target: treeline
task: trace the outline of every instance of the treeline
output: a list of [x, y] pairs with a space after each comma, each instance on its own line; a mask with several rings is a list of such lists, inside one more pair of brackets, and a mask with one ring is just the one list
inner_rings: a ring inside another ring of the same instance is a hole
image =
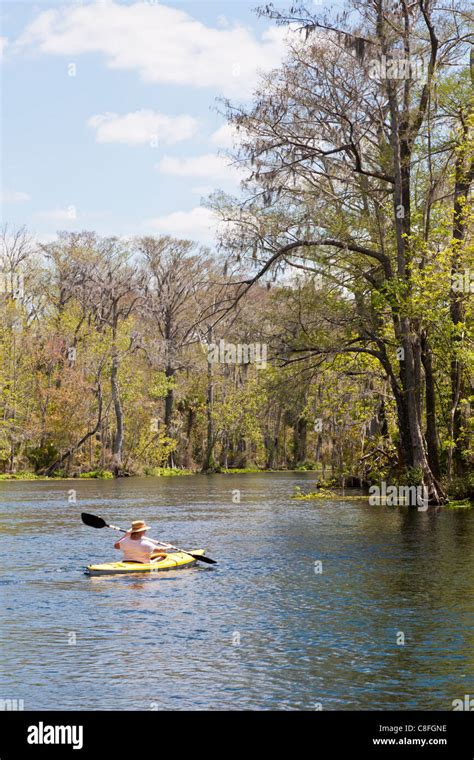
[[263, 81], [250, 107], [225, 106], [235, 140], [233, 160], [248, 171], [239, 199], [218, 193], [208, 202], [222, 219], [219, 254], [213, 255], [189, 241], [150, 237], [127, 241], [88, 233], [60, 234], [55, 242], [36, 249], [25, 231], [4, 231], [2, 243], [1, 412], [0, 465], [6, 473], [29, 467], [46, 474], [106, 469], [118, 476], [163, 467], [195, 469], [314, 467], [339, 482], [387, 480], [426, 487], [432, 504], [444, 503], [448, 495], [465, 496], [473, 493], [473, 385], [472, 294], [474, 287], [472, 208], [474, 101], [468, 47], [469, 13], [461, 3], [439, 10], [427, 2], [411, 6], [367, 0], [345, 16], [321, 18], [302, 9], [285, 17], [270, 7], [263, 13], [296, 29], [285, 64]]
[[[321, 480], [350, 484], [374, 482], [383, 477], [409, 480], [415, 476], [403, 469], [396, 405], [388, 382], [374, 356], [359, 354], [339, 354], [346, 329], [352, 324], [354, 303], [343, 287], [304, 271], [287, 283], [252, 287], [224, 271], [221, 263], [191, 242], [166, 237], [146, 238], [126, 242], [89, 233], [61, 233], [56, 242], [37, 248], [24, 229], [14, 233], [5, 228], [2, 238], [4, 272], [0, 302], [1, 412], [0, 462], [3, 473], [30, 471], [45, 475], [78, 475], [82, 473], [153, 474], [165, 468], [210, 472], [234, 468], [317, 469]], [[449, 417], [440, 418], [443, 475], [449, 475]], [[445, 383], [445, 403], [450, 403], [444, 361], [435, 366], [437, 380]], [[328, 346], [323, 353], [307, 357], [307, 340]], [[469, 486], [463, 477], [455, 492], [464, 493]]]
[[[366, 442], [387, 424], [384, 416], [383, 383], [337, 366], [292, 368], [279, 354], [282, 340], [298, 333], [303, 312], [317, 321], [312, 304], [324, 295], [311, 278], [270, 289], [258, 286], [238, 301], [241, 288], [208, 253], [190, 242], [164, 237], [128, 241], [101, 238], [93, 233], [60, 233], [56, 242], [37, 248], [25, 230], [2, 230], [3, 269], [0, 336], [2, 417], [0, 445], [0, 462], [3, 473], [30, 470], [49, 475], [108, 470], [118, 476], [169, 467], [209, 471], [228, 468], [280, 468], [321, 466], [324, 476], [345, 475], [355, 471]], [[381, 396], [374, 399], [373, 388], [380, 387]]]

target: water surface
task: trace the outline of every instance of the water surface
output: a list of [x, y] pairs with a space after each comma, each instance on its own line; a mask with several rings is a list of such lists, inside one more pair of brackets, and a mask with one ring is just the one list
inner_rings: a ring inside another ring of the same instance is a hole
[[[452, 700], [474, 693], [474, 620], [472, 552], [474, 537], [474, 511], [445, 509], [426, 514], [404, 508], [370, 507], [366, 501], [295, 501], [290, 498], [296, 485], [310, 489], [312, 473], [285, 473], [124, 479], [116, 481], [10, 482], [0, 484], [3, 559], [0, 641], [3, 676], [0, 698], [23, 699], [25, 709], [264, 709], [347, 710], [370, 709], [452, 709]], [[219, 563], [149, 576], [86, 577], [82, 572], [86, 564], [119, 558], [113, 548], [116, 532], [86, 528], [79, 520], [80, 511], [91, 512], [125, 528], [132, 519], [143, 519], [154, 528], [150, 536], [188, 548], [204, 546]]]

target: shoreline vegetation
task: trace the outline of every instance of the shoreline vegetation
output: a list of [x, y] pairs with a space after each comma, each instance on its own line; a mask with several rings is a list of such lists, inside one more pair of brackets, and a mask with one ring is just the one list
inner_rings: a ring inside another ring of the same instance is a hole
[[[306, 468], [284, 469], [275, 470], [263, 469], [255, 467], [241, 468], [217, 468], [212, 472], [203, 472], [198, 469], [181, 469], [165, 467], [155, 467], [151, 468], [145, 468], [143, 472], [126, 473], [125, 477], [176, 477], [200, 474], [204, 475], [215, 474], [226, 474], [230, 475], [241, 474], [245, 474], [289, 472], [302, 472], [311, 471]], [[114, 479], [114, 474], [109, 470], [95, 470], [69, 474], [63, 473], [59, 471], [54, 474], [49, 476], [27, 471], [22, 471], [14, 473], [0, 473], [0, 481], [39, 481], [44, 480], [53, 481], [85, 479]]]
[[[345, 486], [337, 483], [336, 479], [329, 481], [322, 481], [318, 478], [315, 482], [316, 491], [303, 492], [300, 486], [295, 486], [294, 491], [290, 498], [299, 501], [367, 501], [369, 497], [367, 484]], [[161, 467], [154, 467], [139, 473], [128, 473], [126, 477], [152, 477], [156, 478], [169, 477], [180, 477], [192, 475], [221, 475], [264, 474], [309, 472], [316, 472], [306, 467], [293, 469], [268, 470], [256, 468], [227, 468], [217, 469], [212, 473], [196, 470]], [[71, 474], [60, 473], [50, 476], [41, 475], [30, 472], [0, 473], [0, 482], [56, 481], [87, 480], [114, 480], [114, 474], [109, 470], [97, 470]], [[467, 498], [448, 499], [444, 506], [450, 509], [469, 509], [474, 508], [474, 499]], [[362, 493], [349, 494], [345, 491], [362, 491]], [[401, 503], [392, 506], [409, 506], [409, 505]]]
[[[302, 492], [300, 487], [296, 486], [293, 494], [291, 498], [295, 500], [304, 501], [322, 500], [355, 501], [366, 501], [370, 498], [368, 493], [362, 493], [355, 495], [345, 493], [345, 490], [354, 490], [352, 489], [339, 489], [338, 491], [330, 490], [324, 487], [320, 487], [317, 491], [306, 492]], [[451, 509], [467, 509], [474, 508], [474, 500], [468, 498], [464, 499], [458, 499], [448, 500], [444, 506]], [[399, 503], [397, 504], [388, 504], [388, 506], [410, 506], [407, 504]]]
[[[325, 478], [321, 468], [315, 464], [307, 462], [299, 466], [273, 469], [254, 466], [244, 467], [215, 467], [211, 470], [170, 467], [163, 466], [145, 467], [133, 472], [123, 471], [120, 477], [143, 477], [154, 478], [183, 477], [191, 475], [223, 475], [301, 473], [305, 472], [314, 474], [315, 479], [313, 485], [315, 490], [304, 492], [299, 485], [295, 487], [290, 499], [304, 501], [321, 500], [366, 501], [369, 497], [369, 488], [371, 483], [356, 476], [342, 476], [338, 474]], [[0, 483], [4, 482], [102, 480], [112, 480], [117, 477], [110, 469], [100, 469], [71, 472], [56, 470], [51, 476], [26, 470], [15, 472], [0, 473]], [[474, 506], [474, 498], [450, 489], [448, 484], [445, 506], [451, 508], [469, 508]], [[346, 493], [346, 491], [360, 491], [356, 495]], [[404, 506], [401, 502], [398, 506]]]
[[[289, 47], [284, 63], [262, 80], [245, 106], [225, 101], [226, 128], [235, 134], [227, 157], [246, 177], [237, 196], [216, 188], [203, 204], [216, 218], [216, 236], [210, 246], [169, 235], [103, 235], [93, 230], [62, 230], [43, 243], [24, 228], [5, 225], [0, 232], [0, 471], [13, 480], [30, 470], [38, 476], [127, 477], [136, 474], [167, 476], [195, 472], [320, 470], [324, 487], [382, 486], [424, 489], [429, 508], [474, 496], [474, 302], [473, 187], [474, 123], [468, 19], [456, 7], [439, 9], [413, 3], [401, 24], [399, 5], [361, 3], [357, 3], [357, 14], [330, 12], [323, 25], [306, 9], [276, 10], [271, 4], [260, 12], [269, 22], [306, 32]], [[421, 83], [416, 68], [401, 65], [430, 59]]]

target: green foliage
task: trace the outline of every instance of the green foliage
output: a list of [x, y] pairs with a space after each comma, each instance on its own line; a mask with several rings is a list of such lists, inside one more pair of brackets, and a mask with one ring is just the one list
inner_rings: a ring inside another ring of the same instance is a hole
[[0, 474], [0, 480], [6, 480], [4, 481], [15, 480], [21, 480], [19, 481], [28, 480], [49, 480], [50, 478], [40, 476], [28, 471], [21, 471], [14, 473], [4, 473]]
[[[400, 410], [413, 387], [422, 449], [429, 421], [435, 419], [443, 481], [453, 499], [472, 495], [472, 480], [456, 475], [474, 461], [472, 298], [453, 289], [453, 277], [474, 270], [471, 203], [455, 191], [456, 173], [471, 160], [474, 122], [468, 68], [441, 68], [427, 104], [427, 122], [414, 137], [409, 164], [410, 226], [403, 232], [406, 259], [400, 267], [391, 191], [397, 156], [390, 146], [390, 121], [379, 107], [386, 100], [385, 83], [357, 90], [368, 78], [348, 50], [315, 45], [290, 52], [286, 67], [261, 90], [258, 101], [239, 117], [245, 138], [240, 157], [251, 165], [254, 178], [248, 203], [217, 193], [213, 202], [225, 217], [237, 219], [225, 240], [231, 266], [248, 250], [252, 268], [290, 241], [301, 244], [273, 269], [274, 283], [270, 292], [258, 281], [229, 313], [222, 307], [235, 299], [235, 281], [224, 288], [221, 263], [198, 257], [192, 241], [142, 238], [139, 251], [123, 239], [102, 239], [93, 233], [62, 233], [46, 248], [47, 262], [36, 252], [28, 263], [28, 298], [0, 298], [0, 468], [5, 471], [44, 470], [61, 454], [59, 477], [78, 472], [82, 478], [111, 477], [111, 471], [173, 477], [202, 469], [235, 473], [288, 469], [317, 471], [319, 490], [295, 498], [325, 498], [350, 476], [369, 483], [390, 482], [418, 486], [426, 476], [419, 467], [400, 472], [400, 462], [420, 459], [399, 454], [411, 435], [411, 425], [403, 425]], [[207, 361], [206, 341], [265, 345], [269, 355], [267, 366]], [[316, 128], [320, 146], [344, 139], [352, 116], [356, 116], [349, 140], [355, 151], [329, 150], [324, 160], [294, 146], [312, 145]], [[420, 358], [424, 344], [432, 364], [434, 411], [428, 416], [427, 368]], [[413, 103], [400, 102], [400, 124], [415, 124]], [[418, 370], [409, 375], [401, 344], [412, 347]], [[455, 372], [460, 367], [459, 418], [455, 431]], [[342, 82], [346, 58], [350, 77], [334, 98], [333, 82]], [[353, 168], [357, 144], [365, 170]], [[124, 432], [120, 453], [115, 447], [122, 421]], [[463, 228], [463, 240], [454, 238], [455, 222]], [[418, 88], [409, 88], [409, 99], [420, 97]], [[319, 72], [334, 72], [325, 85]], [[278, 138], [271, 146], [278, 112]], [[423, 42], [415, 34], [414, 49]], [[284, 265], [285, 278], [276, 279]]]
[[402, 472], [398, 476], [394, 481], [397, 485], [410, 486], [418, 486], [422, 485], [423, 481], [423, 473], [421, 468], [407, 468]]
[[470, 509], [474, 508], [474, 499], [466, 499], [462, 500], [456, 500], [448, 502], [447, 507], [451, 509]]
[[112, 472], [105, 470], [93, 470], [95, 471], [83, 472], [79, 474], [79, 479], [113, 479], [113, 475]]
[[301, 491], [300, 487], [296, 485], [292, 498], [298, 500], [318, 500], [333, 499], [337, 497], [336, 493], [330, 490], [323, 488], [318, 489], [318, 491], [305, 493]]
[[156, 400], [165, 398], [169, 390], [175, 387], [176, 381], [173, 377], [167, 378], [164, 372], [155, 372], [153, 375], [152, 381], [149, 387], [148, 392], [151, 399]]
[[252, 467], [248, 467], [246, 468], [219, 468], [215, 471], [221, 474], [245, 474], [261, 472], [262, 471], [260, 468]]
[[191, 475], [194, 473], [190, 470], [178, 469], [163, 467], [145, 467], [143, 471], [144, 475], [148, 476], [159, 477], [173, 477], [180, 476]]
[[58, 449], [50, 442], [38, 447], [27, 449], [26, 454], [28, 461], [33, 465], [35, 472], [46, 469], [58, 458]]
[[364, 496], [356, 496], [344, 494], [341, 494], [325, 488], [321, 488], [316, 491], [306, 493], [302, 492], [300, 487], [296, 486], [292, 498], [298, 500], [308, 501], [315, 500], [326, 500], [331, 501], [335, 500], [354, 501], [366, 500], [368, 498]]
[[463, 477], [458, 476], [452, 479], [448, 486], [448, 495], [452, 500], [474, 499], [474, 473], [470, 473]]

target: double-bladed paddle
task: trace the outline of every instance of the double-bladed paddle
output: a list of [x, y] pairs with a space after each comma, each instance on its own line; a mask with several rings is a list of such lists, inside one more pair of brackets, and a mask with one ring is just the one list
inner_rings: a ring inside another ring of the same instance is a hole
[[[106, 527], [126, 534], [128, 531], [114, 525], [106, 523], [106, 521], [100, 517], [86, 513], [81, 513], [81, 519], [85, 525], [99, 529]], [[170, 544], [165, 544], [161, 542], [155, 541], [153, 542], [157, 544], [186, 554], [193, 557], [194, 559], [205, 563], [216, 564], [216, 561], [206, 556], [194, 554], [188, 551], [181, 549]]]

